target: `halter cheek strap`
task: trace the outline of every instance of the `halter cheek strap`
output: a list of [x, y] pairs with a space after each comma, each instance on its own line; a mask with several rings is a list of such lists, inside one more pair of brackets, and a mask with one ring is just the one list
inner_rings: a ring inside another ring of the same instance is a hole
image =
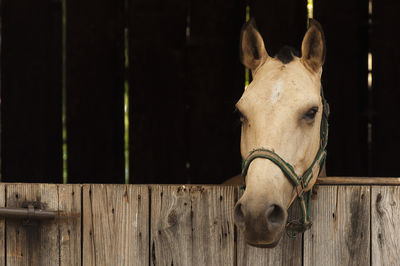
[[304, 172], [302, 176], [298, 176], [291, 164], [288, 163], [273, 151], [267, 149], [261, 148], [251, 151], [247, 158], [242, 162], [242, 176], [245, 178], [251, 163], [253, 160], [258, 158], [267, 159], [271, 161], [278, 166], [293, 185], [295, 193], [288, 207], [289, 207], [297, 196], [298, 197], [303, 216], [300, 222], [289, 222], [286, 227], [288, 231], [295, 232], [293, 231], [303, 232], [310, 228], [312, 224], [310, 215], [310, 211], [312, 188], [316, 180], [319, 175], [325, 160], [327, 154], [326, 149], [328, 138], [328, 128], [329, 106], [324, 96], [322, 86], [321, 88], [321, 95], [323, 106], [323, 112], [321, 120], [320, 133], [320, 147], [310, 167]]

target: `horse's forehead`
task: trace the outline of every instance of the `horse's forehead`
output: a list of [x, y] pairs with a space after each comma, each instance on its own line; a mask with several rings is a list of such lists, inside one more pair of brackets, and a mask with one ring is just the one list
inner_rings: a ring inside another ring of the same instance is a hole
[[246, 90], [243, 96], [250, 99], [254, 99], [258, 101], [267, 101], [272, 104], [277, 103], [286, 98], [306, 98], [311, 95], [319, 95], [318, 81], [313, 74], [312, 74], [301, 64], [300, 59], [297, 58], [288, 64], [284, 64], [277, 60], [272, 60], [261, 67], [258, 71], [253, 81]]
[[265, 64], [259, 71], [255, 79], [257, 89], [266, 90], [268, 93], [268, 89], [272, 89], [271, 86], [275, 88], [275, 84], [283, 84], [286, 88], [295, 90], [304, 87], [304, 90], [312, 89], [315, 82], [315, 76], [308, 71], [301, 62], [299, 58], [296, 59], [287, 64], [283, 64], [278, 60], [271, 60], [271, 62]]

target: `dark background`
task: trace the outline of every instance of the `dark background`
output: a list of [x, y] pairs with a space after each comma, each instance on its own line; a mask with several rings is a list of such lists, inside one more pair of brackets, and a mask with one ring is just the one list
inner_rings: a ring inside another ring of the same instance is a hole
[[[72, 183], [124, 183], [124, 82], [129, 84], [130, 146], [130, 180], [134, 183], [218, 183], [240, 172], [239, 138], [241, 133], [233, 107], [244, 89], [244, 69], [239, 62], [238, 51], [240, 30], [245, 20], [245, 12], [247, 3], [264, 38], [268, 52], [273, 55], [285, 44], [299, 48], [306, 29], [306, 1], [290, 0], [279, 1], [199, 0], [93, 0], [77, 1], [43, 0], [1, 0], [1, 166], [2, 182], [62, 182], [62, 100], [66, 100], [68, 144], [68, 181]], [[372, 0], [372, 17], [368, 12], [368, 0], [333, 1], [314, 0], [314, 16], [323, 26], [327, 42], [327, 58], [323, 75], [323, 84], [331, 109], [327, 167], [328, 175], [341, 176], [398, 176], [397, 163], [400, 148], [398, 108], [400, 96], [399, 0]], [[368, 51], [373, 55], [372, 88], [368, 88], [367, 79], [368, 74], [367, 61]], [[129, 59], [129, 67], [124, 67], [125, 59]], [[66, 23], [63, 28], [63, 14], [66, 14]], [[66, 96], [62, 94], [63, 83], [66, 89]]]

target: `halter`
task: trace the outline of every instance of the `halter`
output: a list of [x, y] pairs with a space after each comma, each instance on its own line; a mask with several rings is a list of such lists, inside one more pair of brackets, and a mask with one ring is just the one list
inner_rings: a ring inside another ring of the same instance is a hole
[[[298, 176], [294, 170], [293, 166], [288, 163], [273, 151], [267, 149], [261, 148], [251, 151], [247, 158], [242, 162], [242, 175], [245, 179], [249, 167], [252, 161], [257, 158], [267, 159], [279, 166], [282, 171], [292, 184], [294, 186], [300, 205], [303, 217], [301, 218], [300, 222], [295, 221], [287, 222], [286, 229], [293, 234], [295, 232], [303, 232], [310, 228], [312, 224], [310, 215], [310, 211], [312, 188], [318, 175], [319, 175], [327, 154], [326, 149], [328, 138], [328, 128], [329, 106], [324, 96], [323, 89], [321, 86], [321, 95], [323, 107], [323, 112], [321, 120], [320, 133], [320, 147], [310, 167], [304, 172], [302, 176]], [[291, 205], [295, 198], [294, 196], [289, 205]]]

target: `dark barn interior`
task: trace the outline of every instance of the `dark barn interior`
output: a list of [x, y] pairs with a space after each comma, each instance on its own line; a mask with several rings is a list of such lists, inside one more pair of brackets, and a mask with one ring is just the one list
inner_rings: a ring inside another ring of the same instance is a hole
[[[282, 1], [196, 0], [119, 0], [115, 1], [99, 0], [74, 1], [58, 0], [1, 0], [1, 174], [3, 182], [40, 182], [61, 183], [66, 176], [68, 183], [219, 183], [240, 172], [241, 157], [239, 151], [240, 128], [233, 107], [244, 89], [245, 71], [239, 60], [239, 40], [240, 30], [246, 18], [246, 5], [256, 20], [270, 54], [275, 54], [284, 44], [299, 48], [307, 23], [307, 1], [287, 0]], [[400, 53], [399, 20], [400, 2], [393, 0], [353, 0], [344, 2], [323, 0], [315, 0], [313, 14], [324, 28], [327, 44], [327, 56], [322, 81], [331, 110], [327, 165], [327, 173], [331, 176], [398, 176], [397, 159], [400, 148], [398, 100], [400, 96]], [[129, 117], [129, 133], [127, 126], [124, 114]], [[368, 56], [372, 59], [372, 71], [368, 64]]]

